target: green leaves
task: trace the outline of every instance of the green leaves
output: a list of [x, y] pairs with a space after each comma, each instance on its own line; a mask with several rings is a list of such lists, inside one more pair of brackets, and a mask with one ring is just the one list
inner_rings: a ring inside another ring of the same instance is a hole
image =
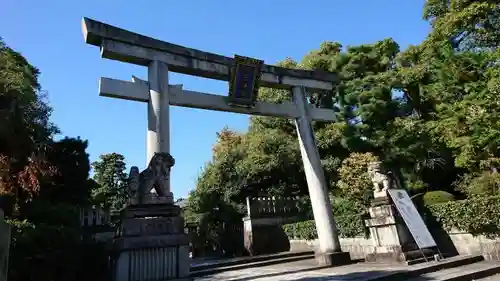
[[[433, 201], [474, 194], [490, 195], [497, 194], [500, 163], [500, 63], [500, 1], [478, 0], [427, 0], [423, 17], [431, 22], [432, 29], [427, 38], [420, 44], [401, 51], [397, 42], [389, 38], [372, 43], [345, 47], [340, 43], [326, 41], [298, 62], [288, 58], [279, 64], [286, 67], [335, 72], [340, 80], [333, 91], [319, 94], [307, 94], [311, 106], [334, 109], [338, 121], [332, 123], [312, 122], [322, 163], [329, 186], [335, 196], [345, 198], [356, 204], [366, 205], [372, 192], [372, 185], [366, 174], [366, 163], [376, 158], [401, 175], [405, 187], [412, 193], [426, 194]], [[200, 202], [207, 202], [205, 212], [214, 206], [242, 206], [245, 197], [261, 193], [284, 194], [308, 194], [296, 139], [294, 120], [265, 117], [251, 117], [248, 133], [226, 134], [227, 138], [220, 137], [212, 160], [205, 168], [200, 176], [194, 198]], [[262, 88], [260, 92], [259, 100], [278, 103], [290, 100], [288, 91]], [[293, 227], [307, 239], [314, 236], [313, 224], [306, 222]], [[339, 219], [342, 231], [357, 229], [358, 219]], [[463, 181], [459, 190], [454, 190], [451, 184], [464, 175], [471, 175], [467, 182]], [[472, 210], [456, 209], [456, 216], [473, 217]], [[467, 227], [478, 230], [480, 225]], [[489, 224], [485, 216], [483, 223]]]
[[455, 55], [443, 62], [439, 73], [441, 81], [437, 82], [431, 91], [440, 91], [439, 98], [442, 102], [436, 107], [436, 120], [428, 123], [430, 131], [435, 138], [445, 143], [449, 147], [455, 151], [455, 164], [459, 167], [463, 167], [473, 171], [484, 169], [483, 164], [489, 159], [498, 158], [499, 154], [498, 148], [500, 144], [500, 134], [498, 130], [500, 123], [500, 105], [490, 89], [495, 89], [496, 76], [490, 76], [498, 71], [497, 58], [493, 53], [464, 53]]
[[[365, 236], [367, 230], [364, 223], [365, 215], [365, 209], [363, 205], [353, 202], [353, 201], [341, 198], [337, 198], [332, 202], [333, 212], [337, 227], [339, 231], [339, 235], [342, 237], [356, 237]], [[296, 239], [313, 240], [317, 238], [316, 226], [314, 220], [310, 220], [306, 221], [291, 224], [283, 225], [283, 229], [289, 238], [290, 239]]]
[[[269, 193], [278, 195], [290, 192], [294, 193], [306, 191], [305, 178], [301, 173], [300, 154], [297, 140], [293, 137], [278, 129], [253, 130], [245, 134], [234, 133], [226, 128], [219, 133], [217, 142], [214, 146], [214, 155], [212, 161], [205, 166], [198, 179], [197, 188], [193, 196], [200, 197], [195, 200], [204, 200], [203, 198], [214, 200], [214, 196], [227, 203], [232, 202], [239, 204], [244, 204], [246, 196], [255, 196], [261, 193]], [[213, 194], [209, 197], [202, 194]], [[300, 179], [301, 175], [305, 179]], [[293, 173], [289, 171], [298, 171]]]
[[377, 157], [370, 153], [352, 153], [349, 157], [344, 160], [339, 170], [339, 181], [336, 183], [341, 195], [353, 201], [361, 204], [367, 206], [372, 197], [374, 188], [367, 171], [369, 162], [379, 161]]
[[92, 195], [93, 203], [117, 211], [121, 210], [126, 202], [128, 196], [126, 187], [127, 181], [127, 174], [125, 173], [126, 165], [124, 156], [118, 153], [102, 154], [98, 160], [91, 164], [94, 170], [94, 179], [97, 183], [96, 189], [92, 190]]
[[430, 21], [433, 27], [429, 40], [448, 40], [453, 43], [454, 48], [464, 50], [473, 50], [477, 48], [497, 48], [500, 41], [500, 22], [499, 18], [500, 14], [499, 1], [478, 0], [452, 0], [448, 1], [438, 0], [428, 0], [425, 5], [424, 12], [424, 18]]
[[45, 95], [40, 90], [38, 79], [39, 71], [33, 66], [19, 53], [8, 47], [0, 38], [0, 166], [0, 194], [15, 194], [17, 199], [21, 202], [29, 200], [38, 193], [43, 178], [54, 174], [54, 167], [46, 161], [45, 156], [47, 145], [54, 133], [58, 131], [56, 127], [48, 121], [51, 110], [45, 99]]
[[431, 205], [428, 207], [433, 216], [445, 227], [448, 229], [454, 228], [460, 230], [465, 231], [474, 235], [485, 235], [489, 237], [497, 237], [500, 232], [500, 201], [499, 197], [473, 197], [462, 201], [456, 201], [440, 204]]

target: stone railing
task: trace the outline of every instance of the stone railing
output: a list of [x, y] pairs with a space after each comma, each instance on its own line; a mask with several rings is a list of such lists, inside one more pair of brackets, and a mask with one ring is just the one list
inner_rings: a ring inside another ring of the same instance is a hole
[[259, 197], [251, 198], [247, 197], [247, 216], [252, 218], [269, 217], [276, 217], [278, 216], [283, 217], [296, 216], [305, 212], [304, 208], [302, 207], [300, 197], [272, 197]]

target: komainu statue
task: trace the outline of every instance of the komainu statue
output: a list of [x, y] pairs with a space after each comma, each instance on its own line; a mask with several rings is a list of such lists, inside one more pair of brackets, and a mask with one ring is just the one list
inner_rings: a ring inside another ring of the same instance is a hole
[[391, 175], [383, 166], [382, 162], [378, 161], [376, 162], [372, 162], [368, 164], [368, 174], [374, 186], [374, 198], [387, 198], [387, 189], [392, 188], [393, 181]]
[[143, 171], [139, 173], [139, 169], [135, 166], [131, 167], [128, 182], [128, 190], [130, 198], [139, 203], [143, 203], [145, 197], [151, 196], [151, 190], [155, 190], [158, 197], [168, 197], [170, 194], [169, 186], [168, 184], [171, 167], [174, 166], [175, 162], [174, 158], [168, 153], [155, 153], [151, 159], [147, 168]]

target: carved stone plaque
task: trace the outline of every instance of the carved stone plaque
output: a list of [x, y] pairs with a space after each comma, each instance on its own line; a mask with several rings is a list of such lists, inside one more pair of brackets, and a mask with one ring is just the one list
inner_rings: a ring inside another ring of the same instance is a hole
[[122, 226], [124, 236], [138, 236], [136, 235], [145, 236], [153, 235], [174, 234], [183, 233], [183, 221], [182, 217], [164, 217], [158, 218], [144, 219], [146, 218], [126, 219]]

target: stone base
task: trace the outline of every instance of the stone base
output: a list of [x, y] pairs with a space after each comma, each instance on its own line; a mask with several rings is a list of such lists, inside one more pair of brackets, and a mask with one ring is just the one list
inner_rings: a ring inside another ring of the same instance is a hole
[[173, 194], [170, 192], [165, 196], [157, 196], [159, 195], [153, 193], [147, 194], [142, 195], [142, 198], [140, 199], [136, 197], [133, 197], [129, 199], [129, 205], [149, 205], [154, 204], [152, 205], [161, 204], [173, 204], [174, 202]]
[[180, 207], [170, 203], [164, 204], [155, 204], [151, 205], [145, 204], [131, 205], [121, 211], [121, 215], [123, 219], [132, 218], [136, 218], [159, 217], [179, 217], [181, 212]]
[[129, 206], [122, 211], [122, 220], [117, 237], [113, 240], [114, 255], [113, 259], [114, 281], [147, 280], [151, 281], [172, 280], [190, 280], [189, 271], [190, 264], [189, 255], [189, 237], [184, 232], [184, 222], [180, 214], [180, 207], [171, 204], [156, 205], [141, 205]]
[[386, 247], [378, 246], [380, 247], [375, 247], [374, 252], [366, 255], [365, 260], [367, 262], [390, 263], [401, 263], [409, 265], [425, 261], [425, 259], [434, 260], [434, 255], [439, 253], [434, 249], [413, 250], [409, 251], [402, 251], [401, 247], [397, 246], [390, 247], [384, 246]]
[[348, 252], [337, 252], [333, 253], [316, 253], [315, 258], [316, 262], [321, 266], [337, 266], [346, 265], [352, 263], [352, 261]]
[[371, 203], [370, 203], [372, 207], [387, 205], [390, 205], [391, 203], [390, 198], [388, 197], [377, 197], [372, 200]]
[[189, 255], [189, 246], [171, 245], [169, 239], [160, 240], [157, 236], [155, 242], [163, 241], [154, 247], [146, 236], [143, 241], [125, 241], [124, 245], [130, 246], [118, 252], [114, 260], [114, 281], [149, 280], [153, 281], [172, 280], [186, 280], [190, 277], [189, 268], [190, 264]]
[[280, 224], [275, 223], [272, 219], [257, 219], [245, 217], [243, 220], [243, 239], [245, 249], [250, 256], [258, 255], [271, 254], [290, 251], [290, 244], [289, 239]]
[[374, 245], [371, 251], [365, 255], [365, 260], [368, 262], [397, 263], [414, 264], [425, 260], [425, 258], [430, 259], [434, 259], [433, 255], [437, 254], [437, 250], [431, 249], [426, 249], [420, 250], [412, 237], [403, 220], [393, 206], [384, 204], [384, 198], [378, 198], [378, 200], [374, 200], [369, 210], [371, 219], [365, 220], [365, 225], [370, 229], [370, 235]]

